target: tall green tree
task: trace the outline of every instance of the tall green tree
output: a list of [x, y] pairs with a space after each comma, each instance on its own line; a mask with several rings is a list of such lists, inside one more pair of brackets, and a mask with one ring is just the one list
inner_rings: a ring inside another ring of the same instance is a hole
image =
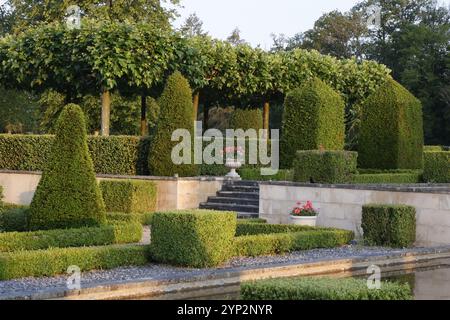
[[200, 36], [201, 37], [206, 36], [209, 34], [203, 30], [203, 23], [197, 15], [195, 12], [187, 17], [184, 23], [180, 28], [180, 32], [185, 36], [189, 38], [196, 36]]

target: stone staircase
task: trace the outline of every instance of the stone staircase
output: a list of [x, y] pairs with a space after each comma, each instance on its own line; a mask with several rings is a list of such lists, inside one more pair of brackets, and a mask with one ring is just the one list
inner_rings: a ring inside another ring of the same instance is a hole
[[234, 211], [238, 213], [238, 218], [242, 219], [257, 218], [259, 217], [259, 185], [257, 182], [245, 181], [235, 181], [231, 180], [225, 182], [221, 191], [217, 192], [217, 196], [209, 197], [207, 202], [200, 204], [200, 209], [206, 209], [224, 211]]

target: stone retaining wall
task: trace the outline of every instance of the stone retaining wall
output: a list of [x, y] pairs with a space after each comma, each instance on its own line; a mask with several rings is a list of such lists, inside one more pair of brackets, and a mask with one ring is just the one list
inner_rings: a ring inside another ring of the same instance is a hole
[[396, 186], [354, 186], [320, 185], [268, 182], [260, 184], [260, 217], [268, 220], [269, 223], [289, 223], [289, 214], [298, 201], [304, 202], [311, 200], [320, 213], [317, 222], [319, 226], [340, 228], [354, 231], [358, 237], [362, 237], [361, 221], [363, 205], [372, 203], [389, 204], [404, 204], [414, 206], [417, 210], [417, 246], [427, 246], [446, 245], [450, 244], [450, 185], [438, 185], [434, 186], [426, 185]]

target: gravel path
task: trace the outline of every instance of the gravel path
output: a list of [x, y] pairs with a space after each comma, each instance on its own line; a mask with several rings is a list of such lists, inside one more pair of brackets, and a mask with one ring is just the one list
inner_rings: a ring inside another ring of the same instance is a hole
[[[331, 249], [321, 249], [297, 252], [284, 255], [259, 257], [255, 258], [234, 258], [225, 265], [217, 269], [199, 269], [179, 268], [170, 266], [151, 264], [140, 267], [126, 267], [103, 271], [93, 271], [82, 273], [81, 287], [89, 287], [103, 284], [139, 280], [152, 280], [169, 279], [181, 277], [211, 274], [218, 270], [237, 269], [249, 269], [257, 267], [272, 266], [283, 264], [305, 263], [350, 258], [366, 258], [389, 255], [396, 255], [411, 252], [432, 252], [450, 248], [448, 247], [432, 248], [396, 249], [369, 247], [365, 247], [354, 245]], [[52, 290], [66, 290], [67, 275], [47, 278], [28, 278], [5, 281], [0, 281], [0, 298], [13, 295], [37, 293]]]

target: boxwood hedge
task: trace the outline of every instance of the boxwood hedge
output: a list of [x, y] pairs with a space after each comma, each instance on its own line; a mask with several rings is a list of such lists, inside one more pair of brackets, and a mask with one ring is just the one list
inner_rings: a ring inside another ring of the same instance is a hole
[[153, 259], [158, 262], [175, 264], [177, 265], [193, 267], [211, 267], [216, 266], [230, 258], [232, 254], [232, 243], [236, 229], [236, 213], [230, 212], [222, 212], [202, 210], [189, 210], [182, 211], [155, 213], [152, 220], [151, 231], [152, 238], [151, 249]]
[[285, 101], [285, 108], [283, 116], [282, 133], [280, 144], [280, 157], [282, 168], [290, 169], [295, 156], [295, 152], [299, 150], [314, 150], [322, 147], [328, 150], [340, 150], [344, 149], [345, 131], [344, 117], [345, 111], [345, 103], [341, 96], [330, 87], [319, 79], [316, 78], [306, 83], [301, 87], [287, 94]]
[[356, 184], [414, 184], [422, 182], [422, 171], [415, 171], [417, 172], [403, 173], [386, 173], [366, 174], [362, 174], [354, 175], [352, 182]]
[[364, 233], [364, 241], [369, 245], [374, 245], [396, 247], [409, 247], [413, 246], [416, 239], [416, 211], [414, 207], [403, 205], [388, 205], [373, 204], [363, 206], [362, 213], [362, 221], [361, 225]]
[[241, 299], [246, 300], [413, 300], [412, 291], [408, 283], [382, 282], [380, 290], [372, 290], [368, 288], [366, 279], [343, 278], [314, 278], [302, 277], [300, 278], [278, 279], [273, 279], [249, 282], [244, 282], [241, 286]]
[[107, 211], [111, 212], [138, 213], [151, 212], [155, 211], [157, 203], [157, 186], [153, 181], [131, 180], [104, 180], [100, 181], [100, 186]]
[[362, 116], [358, 151], [359, 153], [359, 167], [364, 168], [395, 169], [422, 169], [423, 165], [422, 155], [424, 143], [422, 109], [421, 102], [402, 86], [398, 83], [391, 79], [382, 86], [364, 102], [364, 111]]
[[239, 129], [243, 129], [245, 131], [249, 129], [254, 129], [258, 134], [260, 129], [263, 129], [263, 117], [262, 113], [260, 109], [235, 109], [231, 115], [230, 122], [230, 128], [235, 130]]
[[424, 170], [423, 177], [426, 182], [435, 183], [450, 183], [450, 151], [443, 151], [439, 152], [424, 152]]

